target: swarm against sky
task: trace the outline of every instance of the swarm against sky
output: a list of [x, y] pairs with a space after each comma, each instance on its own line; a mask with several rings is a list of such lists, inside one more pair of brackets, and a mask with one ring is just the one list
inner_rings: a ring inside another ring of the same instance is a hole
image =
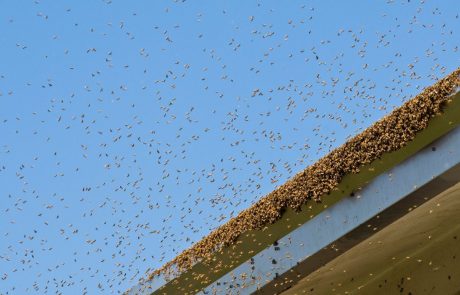
[[21, 1], [0, 1], [0, 236], [0, 294], [119, 294], [170, 260], [294, 175], [460, 65], [460, 7], [456, 1], [88, 1]]

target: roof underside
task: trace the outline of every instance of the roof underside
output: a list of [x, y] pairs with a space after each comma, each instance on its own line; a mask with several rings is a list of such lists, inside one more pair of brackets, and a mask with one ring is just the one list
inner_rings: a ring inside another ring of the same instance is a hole
[[371, 237], [300, 281], [282, 295], [305, 294], [344, 294], [348, 293], [361, 294], [460, 294], [460, 183], [458, 183]]

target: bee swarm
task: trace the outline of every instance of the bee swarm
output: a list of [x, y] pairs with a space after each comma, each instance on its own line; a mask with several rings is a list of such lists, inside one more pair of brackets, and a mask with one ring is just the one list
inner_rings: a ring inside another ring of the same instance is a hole
[[398, 150], [414, 139], [417, 133], [425, 129], [433, 117], [443, 112], [443, 107], [450, 97], [460, 86], [460, 68], [459, 68], [422, 92], [371, 126], [296, 175], [285, 183], [261, 199], [249, 208], [244, 210], [235, 217], [219, 227], [201, 240], [156, 271], [149, 276], [149, 280], [157, 275], [162, 274], [166, 277], [186, 271], [199, 261], [209, 262], [214, 253], [235, 242], [240, 235], [249, 230], [259, 230], [279, 220], [287, 207], [299, 211], [301, 206], [311, 200], [319, 202], [323, 196], [333, 191], [347, 174], [358, 173], [363, 165], [368, 164], [379, 158], [384, 154]]

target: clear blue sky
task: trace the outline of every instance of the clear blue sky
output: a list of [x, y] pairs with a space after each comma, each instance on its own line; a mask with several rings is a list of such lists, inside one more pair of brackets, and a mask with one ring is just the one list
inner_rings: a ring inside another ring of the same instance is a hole
[[103, 294], [120, 293], [134, 284], [149, 269], [157, 268], [281, 183], [427, 86], [460, 65], [460, 7], [457, 1], [56, 1], [20, 1], [0, 1], [0, 294]]

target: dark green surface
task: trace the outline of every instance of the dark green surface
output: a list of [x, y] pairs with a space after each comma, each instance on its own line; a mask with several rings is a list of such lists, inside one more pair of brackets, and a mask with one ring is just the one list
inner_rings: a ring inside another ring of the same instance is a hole
[[442, 295], [457, 294], [460, 290], [460, 184], [457, 184], [411, 212], [368, 239], [364, 241], [300, 281], [281, 295], [314, 294], [421, 294], [438, 294]]

